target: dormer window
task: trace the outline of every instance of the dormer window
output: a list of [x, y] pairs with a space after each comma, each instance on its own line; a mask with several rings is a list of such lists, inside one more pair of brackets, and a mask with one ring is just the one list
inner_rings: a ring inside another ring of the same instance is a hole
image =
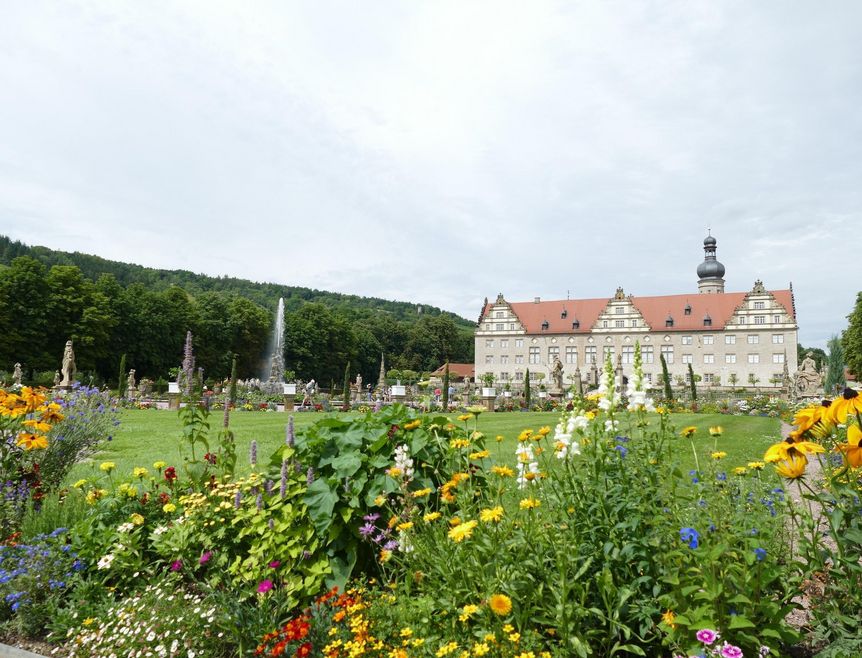
[[712, 326], [712, 320], [708, 313], [704, 317], [703, 322], [703, 326]]
[[546, 319], [544, 322], [543, 320], [541, 327], [542, 331], [547, 331], [549, 328], [549, 323]]
[[563, 309], [561, 313], [561, 319], [563, 319], [567, 318], [568, 313], [566, 309]]
[[692, 307], [688, 304], [686, 304], [686, 306], [684, 308], [684, 315], [688, 316], [691, 315], [692, 311]]
[[579, 320], [575, 319], [572, 323], [572, 329], [575, 330], [579, 329], [580, 325], [580, 324]]
[[665, 325], [667, 327], [673, 327], [674, 325], [674, 321], [671, 315], [670, 315], [666, 318]]

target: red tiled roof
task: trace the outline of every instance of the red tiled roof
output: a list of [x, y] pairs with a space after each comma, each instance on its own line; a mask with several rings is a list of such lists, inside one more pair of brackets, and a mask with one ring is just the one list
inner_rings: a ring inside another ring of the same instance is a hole
[[[704, 318], [708, 315], [712, 320], [711, 329], [723, 329], [748, 294], [744, 292], [725, 293], [699, 293], [659, 296], [630, 297], [635, 308], [640, 312], [648, 326], [654, 331], [683, 331], [704, 330]], [[582, 300], [566, 300], [535, 302], [515, 302], [509, 304], [528, 333], [589, 333], [611, 298], [597, 298]], [[791, 290], [769, 291], [793, 319], [795, 316]], [[674, 319], [674, 327], [666, 327], [666, 321], [669, 315]], [[484, 309], [483, 319], [494, 304], [489, 303]], [[575, 331], [571, 325], [577, 319], [580, 327]], [[685, 314], [686, 304], [692, 308], [689, 316]], [[546, 320], [548, 324], [547, 330], [541, 327]], [[567, 311], [565, 319], [561, 317], [563, 310]]]
[[[449, 363], [450, 378], [463, 378], [468, 376], [472, 378], [475, 376], [475, 367], [473, 363]], [[443, 377], [445, 370], [445, 364], [430, 374], [430, 376]]]

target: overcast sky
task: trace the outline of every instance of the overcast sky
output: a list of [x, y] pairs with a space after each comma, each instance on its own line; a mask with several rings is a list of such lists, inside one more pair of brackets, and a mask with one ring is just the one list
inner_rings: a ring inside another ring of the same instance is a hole
[[0, 231], [22, 241], [129, 262], [432, 304], [475, 320], [483, 299], [503, 292], [511, 301], [611, 296], [618, 285], [636, 295], [694, 292], [707, 226], [716, 237], [729, 291], [747, 291], [758, 277], [770, 288], [795, 287], [801, 343], [822, 346], [830, 335], [843, 329], [860, 285], [858, 256], [862, 239], [862, 3], [801, 1], [443, 2], [47, 2], [3, 2], [0, 23]]

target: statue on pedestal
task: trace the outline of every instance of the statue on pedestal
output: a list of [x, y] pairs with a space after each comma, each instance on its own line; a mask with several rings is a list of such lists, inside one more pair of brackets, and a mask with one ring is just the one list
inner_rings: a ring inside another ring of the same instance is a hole
[[13, 386], [16, 386], [20, 387], [23, 374], [20, 363], [15, 363], [14, 367], [13, 376]]
[[59, 386], [61, 379], [60, 370], [56, 370], [53, 379], [53, 386], [55, 387]]
[[135, 369], [130, 369], [127, 379], [127, 392], [131, 393], [136, 390]]
[[816, 397], [823, 395], [822, 382], [822, 377], [812, 356], [812, 352], [808, 352], [794, 377], [794, 390], [797, 397]]
[[76, 373], [75, 358], [72, 341], [68, 340], [66, 343], [63, 357], [61, 370], [63, 378], [59, 385], [62, 387], [71, 387]]
[[552, 370], [552, 376], [554, 384], [553, 391], [562, 393], [563, 387], [563, 367], [562, 363], [558, 357], [555, 357], [554, 364]]

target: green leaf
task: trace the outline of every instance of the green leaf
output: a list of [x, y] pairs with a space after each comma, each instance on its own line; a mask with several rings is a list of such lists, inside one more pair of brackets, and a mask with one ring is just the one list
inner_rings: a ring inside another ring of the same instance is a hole
[[628, 644], [623, 645], [617, 645], [611, 650], [611, 656], [618, 652], [625, 651], [632, 654], [640, 656], [646, 656], [643, 650], [639, 646]]
[[730, 623], [728, 627], [730, 630], [746, 628], [754, 628], [755, 624], [743, 616], [735, 615], [730, 616]]
[[309, 513], [317, 531], [322, 534], [330, 527], [332, 520], [332, 515], [338, 496], [323, 479], [317, 479], [308, 488], [304, 499], [308, 509]]
[[348, 452], [338, 456], [331, 460], [331, 465], [339, 479], [352, 476], [359, 470], [362, 464], [360, 455], [354, 452]]

